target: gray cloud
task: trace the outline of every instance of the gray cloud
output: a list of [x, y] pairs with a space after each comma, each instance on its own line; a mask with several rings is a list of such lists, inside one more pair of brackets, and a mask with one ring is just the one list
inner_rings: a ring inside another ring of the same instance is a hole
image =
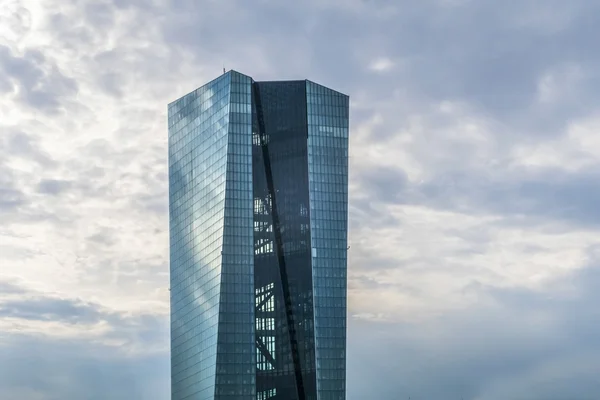
[[19, 96], [24, 103], [34, 108], [52, 113], [57, 112], [63, 99], [67, 96], [73, 95], [77, 90], [77, 85], [75, 81], [63, 75], [58, 68], [47, 60], [43, 53], [38, 50], [28, 50], [21, 56], [16, 55], [6, 46], [0, 45], [0, 69], [4, 75], [3, 87], [9, 87], [7, 80], [13, 80], [18, 88]]
[[81, 399], [99, 400], [108, 398], [118, 400], [165, 399], [169, 397], [169, 363], [164, 354], [150, 355], [125, 355], [116, 348], [93, 344], [83, 340], [64, 340], [22, 336], [5, 336], [0, 339], [0, 358], [5, 361], [0, 366], [0, 397], [6, 399], [36, 400]]
[[[558, 1], [545, 2], [543, 6], [531, 1], [499, 5], [492, 1], [469, 2], [457, 7], [438, 7], [439, 2], [425, 1], [418, 4], [397, 4], [397, 13], [386, 21], [374, 20], [368, 23], [368, 43], [373, 46], [363, 50], [364, 55], [373, 57], [384, 55], [397, 63], [397, 68], [377, 78], [370, 78], [369, 83], [375, 85], [376, 91], [368, 90], [376, 96], [391, 96], [391, 89], [401, 89], [413, 104], [449, 99], [466, 101], [484, 113], [500, 119], [514, 131], [510, 139], [526, 130], [531, 134], [560, 133], [567, 119], [583, 115], [592, 110], [589, 101], [598, 98], [592, 88], [598, 85], [598, 76], [594, 71], [600, 59], [588, 50], [592, 36], [590, 32], [597, 23], [597, 5], [584, 1], [571, 2], [568, 6]], [[538, 82], [544, 73], [561, 68], [566, 64], [581, 66], [584, 72], [584, 84], [577, 87], [577, 96], [560, 99], [558, 103], [547, 107], [537, 105]], [[359, 65], [349, 57], [361, 57], [358, 51], [348, 51], [357, 44], [350, 35], [337, 34], [334, 40], [341, 39], [342, 44], [328, 56], [324, 50], [320, 61], [334, 80], [337, 73], [325, 65], [335, 57], [337, 65], [346, 64], [352, 69]], [[542, 14], [565, 21], [559, 29], [544, 30], [548, 25], [540, 23], [541, 32], [532, 24]], [[322, 35], [334, 29], [350, 31], [355, 25], [338, 23], [334, 20], [324, 25], [314, 35]], [[349, 79], [343, 75], [344, 82], [354, 82], [354, 93], [364, 91], [363, 80]], [[349, 73], [365, 75], [363, 71], [345, 69], [345, 74]], [[342, 14], [335, 19], [348, 18]], [[320, 42], [324, 49], [328, 42]]]
[[[72, 16], [58, 12], [48, 15], [46, 23], [49, 29], [49, 32], [61, 39], [62, 47], [71, 50], [75, 50], [83, 46], [93, 46], [97, 36], [100, 36], [101, 31], [95, 31], [92, 24], [73, 24], [71, 18]], [[76, 17], [81, 18], [81, 13]]]
[[[542, 169], [532, 172], [523, 171], [519, 176], [504, 176], [496, 177], [477, 171], [462, 171], [438, 176], [429, 181], [419, 185], [405, 185], [406, 178], [403, 170], [389, 170], [382, 174], [375, 170], [360, 175], [361, 189], [380, 204], [392, 204], [425, 205], [436, 209], [457, 211], [475, 215], [479, 213], [492, 213], [503, 216], [519, 224], [523, 221], [512, 217], [525, 216], [531, 222], [564, 221], [569, 226], [600, 227], [600, 214], [596, 208], [600, 195], [594, 183], [599, 180], [599, 172], [590, 168], [581, 172], [567, 172], [556, 169]], [[372, 173], [379, 174], [377, 178], [370, 177]]]
[[51, 321], [60, 321], [72, 323], [78, 322], [87, 323], [94, 323], [99, 321], [103, 315], [98, 306], [83, 302], [79, 300], [58, 299], [54, 298], [43, 297], [41, 298], [27, 299], [7, 301], [0, 304], [0, 315], [4, 317], [8, 317], [32, 320]]
[[63, 180], [47, 179], [42, 179], [38, 184], [37, 189], [39, 193], [51, 195], [57, 195], [66, 190], [72, 185], [72, 182], [67, 181]]
[[[294, 75], [308, 69], [330, 85], [354, 94], [368, 92], [374, 100], [390, 97], [393, 89], [401, 89], [415, 107], [427, 102], [461, 98], [518, 129], [535, 128], [542, 132], [550, 128], [557, 133], [557, 122], [590, 110], [582, 98], [597, 98], [593, 88], [597, 79], [594, 67], [600, 59], [589, 51], [594, 36], [589, 33], [596, 25], [597, 5], [584, 1], [570, 2], [568, 6], [559, 1], [545, 2], [543, 8], [532, 1], [499, 5], [492, 1], [468, 2], [461, 6], [443, 7], [439, 1], [403, 2], [372, 1], [368, 2], [336, 3], [325, 9], [288, 4], [264, 3], [259, 7], [228, 2], [202, 5], [203, 14], [191, 19], [198, 6], [191, 2], [179, 1], [171, 3], [171, 14], [165, 20], [165, 37], [167, 41], [189, 49], [200, 59], [209, 52], [230, 59], [232, 48], [241, 48], [238, 42], [245, 32], [252, 31], [258, 55], [263, 55], [259, 44], [268, 45], [269, 53], [278, 62], [272, 67], [282, 74]], [[567, 63], [584, 66], [584, 70], [592, 72], [580, 88], [574, 103], [563, 102], [548, 115], [548, 109], [534, 107], [538, 81], [544, 73]], [[384, 56], [399, 65], [387, 74], [373, 76], [366, 67], [370, 60]], [[254, 66], [240, 58], [232, 60], [234, 68], [242, 70], [245, 63], [251, 69], [261, 69], [260, 63]], [[218, 22], [226, 16], [233, 19], [231, 28], [225, 35]], [[298, 63], [294, 54], [302, 53], [302, 60]], [[356, 27], [361, 27], [361, 36], [355, 35]], [[236, 6], [236, 14], [228, 12]]]
[[150, 350], [157, 347], [163, 348], [167, 345], [164, 340], [168, 332], [168, 322], [163, 315], [137, 314], [124, 313], [111, 310], [96, 303], [88, 302], [75, 298], [60, 298], [29, 290], [17, 285], [6, 282], [0, 282], [0, 294], [11, 295], [22, 295], [18, 298], [12, 297], [0, 300], [0, 317], [44, 323], [45, 322], [58, 322], [68, 325], [94, 325], [104, 321], [110, 327], [110, 331], [102, 335], [99, 339], [103, 340], [112, 339], [125, 343], [133, 348], [140, 346], [148, 346]]
[[88, 22], [98, 30], [107, 30], [113, 27], [115, 13], [113, 8], [109, 4], [105, 3], [88, 3], [84, 5], [84, 14], [86, 17]]
[[113, 245], [116, 242], [114, 238], [115, 233], [114, 230], [107, 230], [103, 231], [100, 231], [94, 234], [87, 237], [87, 240], [100, 245], [109, 246]]
[[[60, 322], [71, 326], [92, 325], [104, 321], [111, 329], [93, 341], [74, 338], [64, 339], [37, 334], [20, 334], [13, 332], [0, 332], [0, 358], [6, 361], [0, 365], [0, 397], [28, 400], [47, 399], [76, 399], [80, 398], [99, 399], [111, 398], [126, 399], [167, 398], [169, 393], [168, 385], [169, 369], [168, 356], [165, 352], [166, 342], [164, 338], [168, 336], [168, 319], [152, 315], [136, 315], [117, 313], [96, 304], [76, 299], [64, 299], [46, 296], [9, 283], [0, 283], [0, 294], [27, 294], [25, 298], [0, 301], [0, 316], [20, 321], [49, 322]], [[106, 345], [107, 341], [117, 342], [120, 346]], [[133, 353], [123, 352], [124, 347]]]
[[23, 193], [17, 189], [11, 188], [0, 188], [0, 211], [11, 211], [26, 203], [25, 197]]
[[20, 286], [9, 282], [6, 282], [0, 281], [0, 294], [22, 294], [26, 293], [26, 290]]
[[122, 89], [123, 83], [122, 79], [118, 73], [114, 72], [110, 72], [104, 74], [99, 77], [99, 86], [108, 93], [112, 95], [117, 98], [121, 98], [123, 95], [123, 91]]
[[3, 128], [4, 141], [0, 143], [0, 150], [5, 152], [8, 157], [8, 155], [21, 157], [29, 161], [35, 161], [45, 168], [51, 168], [56, 166], [56, 161], [51, 158], [47, 153], [40, 149], [39, 138], [37, 135], [23, 132], [13, 128]]
[[393, 399], [400, 398], [429, 399], [458, 398], [477, 400], [498, 400], [506, 398], [529, 400], [555, 400], [567, 398], [593, 399], [600, 385], [594, 373], [599, 367], [600, 345], [596, 339], [600, 331], [596, 322], [600, 316], [588, 307], [597, 301], [600, 284], [600, 268], [593, 266], [585, 269], [570, 278], [569, 283], [581, 290], [574, 295], [560, 291], [536, 294], [529, 291], [483, 286], [478, 289], [481, 299], [479, 306], [473, 309], [450, 313], [424, 324], [409, 324], [351, 321], [349, 329], [349, 400], [369, 398]]

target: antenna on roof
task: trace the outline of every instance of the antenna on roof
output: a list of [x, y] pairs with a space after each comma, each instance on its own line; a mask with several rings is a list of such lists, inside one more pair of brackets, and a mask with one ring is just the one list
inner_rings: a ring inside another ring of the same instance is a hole
[[226, 72], [226, 70], [224, 66], [223, 67], [223, 74], [227, 73]]

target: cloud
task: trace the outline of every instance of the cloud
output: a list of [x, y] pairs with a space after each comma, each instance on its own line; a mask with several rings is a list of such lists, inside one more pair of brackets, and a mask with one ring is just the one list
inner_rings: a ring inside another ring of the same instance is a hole
[[24, 198], [23, 193], [17, 190], [8, 188], [0, 188], [0, 209], [10, 211], [18, 207], [24, 203]]
[[0, 357], [6, 361], [0, 367], [0, 397], [10, 399], [36, 400], [41, 399], [133, 399], [166, 398], [170, 395], [169, 384], [169, 360], [163, 354], [134, 357], [122, 354], [117, 349], [98, 346], [84, 340], [56, 340], [40, 337], [2, 336], [0, 338]]
[[489, 1], [310, 1], [303, 3], [192, 2], [188, 0], [37, 2], [13, 0], [0, 13], [0, 199], [0, 360], [11, 360], [9, 369], [0, 367], [0, 398], [45, 399], [111, 398], [168, 399], [168, 257], [166, 104], [231, 67], [259, 79], [310, 79], [351, 95], [349, 329], [348, 399], [445, 398], [463, 396], [465, 400], [589, 398], [597, 393], [598, 347], [593, 309], [597, 287], [597, 183], [598, 55], [590, 50], [598, 29], [598, 5], [585, 0], [510, 3]]
[[391, 69], [394, 65], [394, 64], [390, 59], [383, 57], [385, 58], [379, 58], [370, 63], [369, 68], [374, 71], [379, 72], [387, 71], [387, 70]]
[[0, 282], [0, 294], [21, 294], [26, 293], [26, 290], [19, 286], [9, 282]]
[[3, 73], [3, 80], [0, 84], [4, 91], [10, 93], [15, 92], [17, 97], [24, 103], [34, 108], [53, 113], [57, 112], [64, 97], [75, 94], [77, 90], [77, 85], [75, 81], [63, 75], [56, 66], [48, 62], [43, 54], [38, 50], [28, 50], [22, 55], [15, 55], [8, 46], [0, 46], [0, 69]]
[[451, 312], [425, 323], [417, 324], [351, 320], [348, 345], [356, 351], [349, 354], [349, 362], [356, 367], [349, 370], [349, 399], [360, 399], [369, 396], [380, 398], [444, 398], [450, 395], [467, 399], [494, 400], [505, 398], [533, 400], [571, 398], [592, 399], [599, 385], [593, 374], [599, 365], [600, 346], [595, 338], [599, 332], [593, 321], [595, 316], [587, 306], [597, 300], [600, 269], [595, 265], [584, 269], [550, 291], [535, 292], [484, 286], [478, 287], [479, 304], [467, 311]]
[[43, 194], [56, 195], [65, 190], [68, 189], [71, 183], [69, 181], [59, 180], [46, 179], [39, 182], [38, 187], [38, 192]]
[[14, 156], [20, 157], [28, 161], [34, 161], [46, 168], [54, 167], [56, 163], [49, 155], [39, 148], [40, 144], [39, 145], [40, 140], [38, 136], [34, 134], [27, 134], [15, 128], [3, 127], [4, 135], [4, 139], [0, 148], [7, 154]]
[[96, 306], [82, 302], [79, 300], [75, 301], [63, 299], [47, 298], [42, 298], [23, 300], [14, 300], [5, 302], [0, 305], [0, 315], [6, 318], [14, 318], [47, 321], [86, 322], [97, 322], [101, 315]]

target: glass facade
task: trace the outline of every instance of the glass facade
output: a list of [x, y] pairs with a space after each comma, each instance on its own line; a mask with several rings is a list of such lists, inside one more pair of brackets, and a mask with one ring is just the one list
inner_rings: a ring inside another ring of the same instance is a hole
[[307, 82], [308, 136], [308, 160], [310, 196], [313, 290], [317, 375], [318, 400], [345, 400], [347, 265], [348, 162], [349, 97], [311, 82]]
[[171, 339], [172, 399], [228, 399], [345, 400], [347, 203], [348, 117], [348, 96], [307, 81], [254, 82], [250, 77], [231, 71], [169, 105], [169, 194], [171, 253]]
[[169, 180], [170, 241], [171, 352], [172, 399], [214, 399], [217, 358], [217, 336], [219, 328], [223, 239], [226, 196], [226, 183], [231, 76], [225, 75], [172, 103], [169, 107]]
[[[316, 400], [316, 387], [313, 321], [308, 170], [306, 87], [305, 81], [287, 82], [259, 82], [254, 84], [253, 92], [255, 108], [253, 156], [255, 212], [255, 245], [258, 250], [254, 256], [256, 292], [269, 288], [269, 296], [273, 303], [272, 311], [257, 311], [256, 326], [273, 321], [273, 330], [257, 330], [257, 358], [267, 361], [265, 368], [257, 368], [257, 392], [266, 396], [272, 392], [278, 396], [265, 398]], [[263, 344], [265, 340], [272, 345]]]

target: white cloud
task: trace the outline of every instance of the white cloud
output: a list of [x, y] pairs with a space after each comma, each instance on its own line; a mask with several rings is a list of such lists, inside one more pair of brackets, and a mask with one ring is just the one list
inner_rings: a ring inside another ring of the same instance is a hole
[[597, 134], [600, 124], [600, 120], [596, 115], [572, 121], [568, 125], [566, 135], [542, 142], [530, 141], [515, 146], [512, 153], [515, 165], [531, 168], [553, 168], [573, 172], [581, 171], [591, 167], [597, 166], [600, 162], [600, 141]]
[[388, 58], [384, 57], [373, 60], [369, 65], [369, 69], [373, 71], [380, 72], [388, 71], [394, 67], [394, 62]]
[[558, 283], [589, 263], [589, 248], [597, 243], [595, 231], [584, 230], [558, 231], [551, 225], [517, 226], [503, 225], [503, 215], [476, 216], [462, 213], [442, 211], [420, 206], [396, 205], [379, 205], [381, 213], [387, 216], [388, 222], [385, 226], [363, 226], [353, 230], [350, 257], [350, 307], [358, 316], [376, 312], [389, 320], [425, 320], [452, 310], [471, 308], [483, 300], [469, 288], [481, 285], [551, 293], [557, 290]]

